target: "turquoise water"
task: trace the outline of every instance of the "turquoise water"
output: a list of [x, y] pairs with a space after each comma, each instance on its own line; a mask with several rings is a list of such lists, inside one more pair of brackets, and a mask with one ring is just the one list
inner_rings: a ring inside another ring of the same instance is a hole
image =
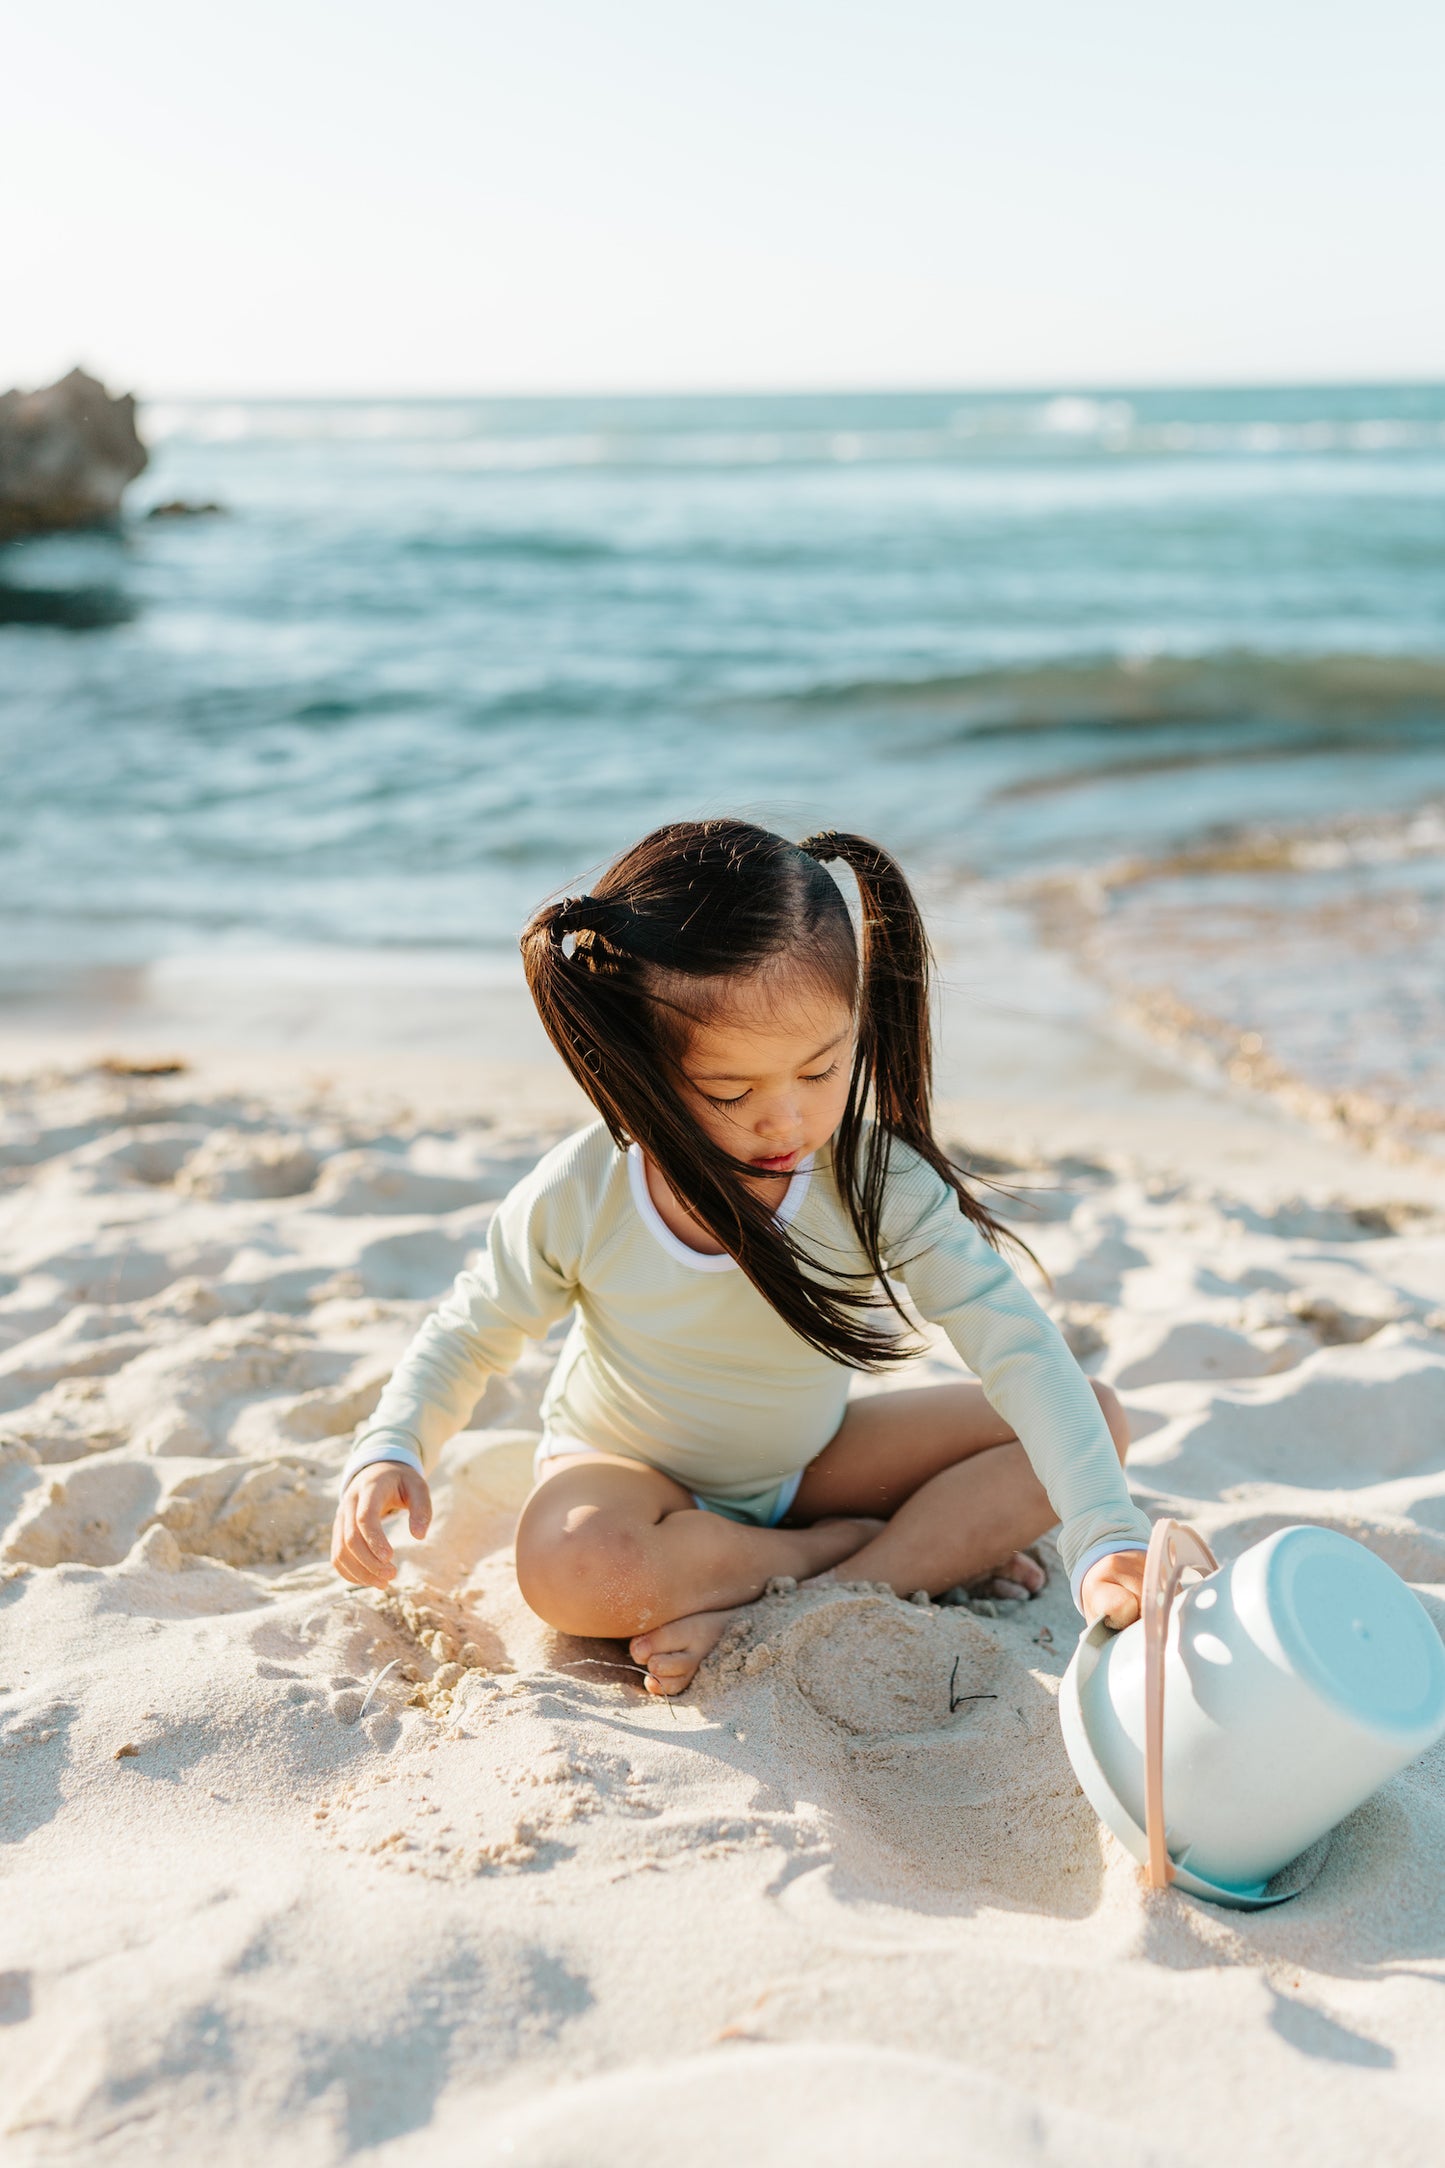
[[[195, 403], [145, 413], [153, 454], [123, 533], [32, 543], [0, 554], [0, 996], [30, 1000], [89, 971], [211, 951], [408, 948], [504, 955], [528, 909], [666, 816], [739, 808], [786, 827], [861, 826], [888, 840], [923, 877], [1013, 882], [1138, 854], [1157, 859], [1242, 825], [1392, 819], [1445, 792], [1445, 387], [647, 400]], [[147, 505], [171, 497], [220, 500], [223, 518], [146, 523]]]

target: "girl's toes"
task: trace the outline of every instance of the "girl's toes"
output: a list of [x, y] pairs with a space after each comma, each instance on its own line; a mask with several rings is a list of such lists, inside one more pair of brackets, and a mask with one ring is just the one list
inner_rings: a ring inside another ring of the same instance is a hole
[[1047, 1571], [1032, 1551], [1022, 1551], [1015, 1554], [1003, 1570], [1006, 1577], [1020, 1585], [1027, 1596], [1036, 1596], [1047, 1584]]
[[1028, 1600], [1039, 1593], [1046, 1584], [1046, 1571], [1030, 1552], [1017, 1552], [967, 1587], [971, 1595], [1002, 1601]]
[[715, 1647], [735, 1615], [731, 1608], [710, 1612], [701, 1612], [668, 1623], [632, 1639], [629, 1646], [634, 1661], [646, 1668], [648, 1691], [675, 1694], [687, 1687], [704, 1657]]
[[671, 1696], [682, 1692], [691, 1682], [697, 1668], [696, 1660], [679, 1656], [654, 1658], [644, 1683], [647, 1691], [655, 1695]]
[[652, 1656], [647, 1666], [650, 1676], [660, 1680], [668, 1680], [692, 1675], [697, 1663], [696, 1656], [680, 1651], [658, 1651]]

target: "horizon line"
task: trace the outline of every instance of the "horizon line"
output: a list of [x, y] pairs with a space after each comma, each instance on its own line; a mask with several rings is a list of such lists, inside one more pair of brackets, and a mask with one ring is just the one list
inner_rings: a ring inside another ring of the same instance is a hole
[[[1034, 377], [973, 382], [954, 380], [816, 382], [810, 384], [722, 383], [707, 385], [503, 387], [258, 389], [245, 387], [129, 389], [139, 403], [300, 402], [356, 403], [446, 401], [541, 402], [760, 399], [879, 398], [925, 396], [974, 398], [1072, 394], [1125, 396], [1163, 392], [1211, 392], [1445, 389], [1444, 365], [1438, 373], [1282, 375], [1121, 378], [1086, 376]], [[116, 381], [76, 363], [104, 383]]]

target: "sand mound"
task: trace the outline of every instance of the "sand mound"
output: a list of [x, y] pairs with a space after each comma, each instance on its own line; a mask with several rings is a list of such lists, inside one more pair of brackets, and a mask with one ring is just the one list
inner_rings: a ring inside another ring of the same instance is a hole
[[[392, 1114], [317, 1089], [266, 1096], [92, 1073], [32, 1079], [0, 1093], [0, 2114], [7, 2163], [330, 2162], [613, 2164], [911, 2160], [1045, 2164], [1095, 2156], [1426, 2162], [1438, 2153], [1436, 1973], [1444, 1946], [1445, 1749], [1417, 1764], [1338, 1830], [1314, 1882], [1279, 1913], [1247, 1917], [1141, 1892], [1136, 1871], [1090, 1815], [1063, 1756], [1053, 1702], [1078, 1626], [1057, 1570], [1038, 1602], [977, 1613], [844, 1586], [769, 1596], [748, 1612], [677, 1706], [643, 1696], [623, 1647], [553, 1635], [519, 1601], [509, 1548], [554, 1341], [489, 1390], [442, 1465], [435, 1530], [386, 1597], [344, 1592], [324, 1563], [336, 1470], [412, 1327], [482, 1240], [496, 1199], [547, 1138]], [[1056, 1282], [1050, 1298], [1087, 1366], [1119, 1384], [1139, 1431], [1135, 1484], [1152, 1506], [1198, 1521], [1224, 1556], [1293, 1519], [1322, 1520], [1373, 1546], [1445, 1618], [1445, 1229], [1421, 1212], [1324, 1198], [1265, 1209], [1183, 1182], [1082, 1160], [1027, 1170], [1046, 1206], [1018, 1210]], [[958, 1369], [935, 1341], [919, 1382]]]

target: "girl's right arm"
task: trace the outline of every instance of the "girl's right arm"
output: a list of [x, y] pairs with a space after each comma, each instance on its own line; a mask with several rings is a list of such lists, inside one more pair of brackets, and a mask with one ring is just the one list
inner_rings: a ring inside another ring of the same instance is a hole
[[576, 1260], [559, 1258], [549, 1237], [548, 1192], [533, 1175], [511, 1192], [494, 1216], [485, 1253], [474, 1266], [459, 1273], [447, 1298], [416, 1333], [358, 1438], [342, 1473], [342, 1494], [333, 1534], [332, 1559], [337, 1571], [352, 1582], [382, 1586], [395, 1575], [394, 1556], [380, 1524], [387, 1515], [405, 1506], [414, 1537], [424, 1536], [432, 1514], [426, 1475], [447, 1440], [466, 1424], [490, 1376], [513, 1368], [528, 1338], [539, 1338], [572, 1307], [576, 1292]]

